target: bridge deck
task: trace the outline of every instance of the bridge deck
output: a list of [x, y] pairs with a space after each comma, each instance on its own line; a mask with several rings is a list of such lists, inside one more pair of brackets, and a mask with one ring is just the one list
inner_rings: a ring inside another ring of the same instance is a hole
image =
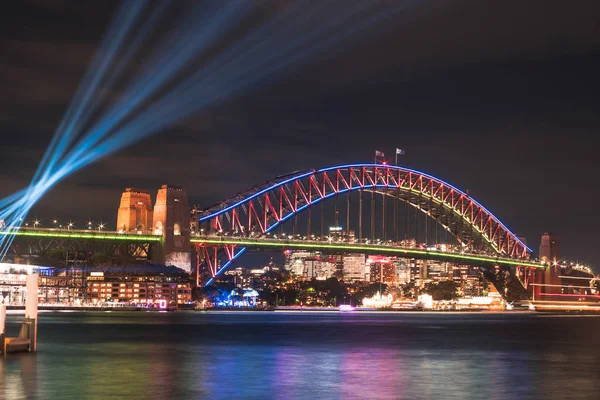
[[297, 240], [262, 238], [252, 238], [225, 236], [197, 236], [191, 238], [191, 244], [198, 244], [222, 245], [231, 244], [248, 247], [278, 248], [287, 249], [326, 250], [386, 254], [427, 259], [437, 259], [451, 261], [464, 261], [470, 264], [479, 263], [544, 268], [546, 266], [527, 259], [520, 259], [504, 257], [497, 257], [479, 254], [450, 252], [392, 245], [361, 244], [342, 242], [328, 242], [305, 240]]
[[124, 233], [113, 231], [72, 230], [68, 229], [44, 229], [40, 228], [34, 229], [21, 227], [20, 229], [10, 232], [4, 231], [0, 231], [0, 235], [14, 234], [15, 236], [26, 237], [48, 238], [81, 239], [102, 240], [111, 241], [148, 242], [160, 242], [163, 240], [162, 236], [154, 235], [147, 235]]

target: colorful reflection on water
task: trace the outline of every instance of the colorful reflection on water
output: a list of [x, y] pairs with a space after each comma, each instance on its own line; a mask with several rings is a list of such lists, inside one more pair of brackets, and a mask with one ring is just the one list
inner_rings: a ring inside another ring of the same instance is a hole
[[[87, 312], [60, 313], [40, 313], [39, 353], [7, 355], [0, 364], [0, 399], [393, 399], [597, 399], [600, 388], [600, 346], [596, 340], [600, 331], [600, 317], [550, 315], [529, 313], [455, 313], [225, 312], [211, 313], [189, 312], [162, 313], [142, 312]], [[19, 316], [10, 315], [8, 333], [16, 334]]]

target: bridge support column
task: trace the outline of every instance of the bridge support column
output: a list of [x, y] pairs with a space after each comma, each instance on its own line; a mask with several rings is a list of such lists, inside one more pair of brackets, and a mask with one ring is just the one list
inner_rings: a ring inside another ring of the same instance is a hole
[[194, 247], [195, 253], [195, 263], [196, 261], [195, 270], [195, 275], [196, 287], [200, 286], [200, 259], [201, 245], [197, 243]]
[[359, 219], [358, 223], [359, 225], [358, 234], [359, 238], [359, 242], [362, 242], [362, 234], [363, 234], [362, 230], [362, 226], [363, 206], [363, 189], [360, 189], [359, 194], [359, 216], [358, 214]]
[[[201, 281], [207, 277], [215, 278], [220, 269], [228, 262], [232, 261], [236, 255], [235, 250], [235, 244], [218, 244], [198, 243], [195, 245], [196, 257], [196, 282], [197, 286], [200, 286], [204, 283]], [[202, 265], [204, 264], [207, 270], [208, 274], [202, 272]]]
[[561, 280], [559, 276], [560, 274], [560, 266], [553, 265], [547, 267], [545, 271], [544, 278], [545, 284], [548, 286], [544, 286], [544, 293], [551, 294], [561, 294]]
[[528, 301], [530, 297], [518, 277], [518, 272], [517, 267], [502, 267], [497, 265], [493, 266], [489, 265], [484, 265], [479, 267], [487, 280], [495, 286], [506, 302], [510, 303], [522, 301]]

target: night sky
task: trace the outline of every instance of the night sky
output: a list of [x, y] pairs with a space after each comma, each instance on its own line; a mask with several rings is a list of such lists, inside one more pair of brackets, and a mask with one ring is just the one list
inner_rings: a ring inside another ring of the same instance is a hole
[[[352, 162], [371, 162], [375, 148], [384, 152], [392, 162], [395, 146], [407, 150], [401, 164], [435, 175], [466, 191], [500, 218], [513, 231], [526, 237], [529, 245], [537, 252], [540, 235], [547, 230], [558, 234], [562, 256], [600, 267], [600, 231], [598, 139], [600, 128], [600, 4], [597, 0], [568, 2], [550, 0], [512, 1], [421, 1], [417, 7], [340, 46], [285, 69], [285, 73], [182, 121], [158, 134], [74, 174], [55, 187], [32, 211], [48, 225], [52, 219], [73, 220], [82, 228], [89, 217], [114, 227], [121, 190], [131, 186], [149, 189], [153, 195], [163, 183], [182, 185], [188, 190], [191, 204], [207, 206], [247, 187], [289, 172]], [[113, 1], [81, 1], [42, 0], [4, 3], [0, 20], [0, 136], [3, 140], [0, 161], [0, 197], [27, 185], [94, 54], [118, 3]], [[287, 7], [287, 1], [269, 1], [260, 9], [266, 14]], [[262, 22], [258, 17], [242, 22], [239, 31]], [[331, 16], [323, 14], [313, 19], [315, 26]]]

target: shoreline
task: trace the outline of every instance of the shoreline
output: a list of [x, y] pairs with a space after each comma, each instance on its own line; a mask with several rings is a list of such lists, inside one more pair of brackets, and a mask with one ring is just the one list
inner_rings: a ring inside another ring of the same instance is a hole
[[[434, 310], [412, 309], [386, 309], [362, 308], [358, 307], [351, 311], [343, 310], [332, 307], [298, 307], [242, 308], [207, 308], [203, 309], [185, 308], [178, 309], [172, 308], [166, 309], [135, 307], [102, 307], [68, 306], [64, 307], [58, 306], [40, 306], [39, 311], [43, 313], [60, 312], [153, 312], [159, 313], [183, 311], [187, 312], [218, 313], [247, 313], [252, 312], [305, 313], [385, 313], [389, 314], [410, 313], [447, 314], [474, 314], [478, 313], [485, 314], [548, 314], [591, 315], [600, 316], [600, 312], [588, 310], [529, 310], [525, 309], [519, 310], [464, 309], [462, 310]], [[7, 306], [7, 314], [16, 315], [25, 314], [25, 306]]]
[[[173, 307], [165, 309], [130, 306], [115, 307], [109, 306], [102, 306], [98, 307], [90, 306], [39, 306], [38, 311], [180, 311], [221, 312], [225, 311], [230, 312], [254, 312], [258, 311], [299, 312], [305, 312], [309, 311], [320, 312], [415, 312], [423, 311], [432, 312], [500, 312], [508, 310], [476, 309], [464, 309], [460, 310], [446, 309], [442, 310], [417, 308], [413, 309], [374, 308], [370, 307], [356, 307], [351, 310], [341, 310], [337, 307], [279, 307], [249, 308], [227, 307], [195, 308], [177, 308]], [[25, 306], [16, 306], [6, 306], [7, 311], [11, 311], [16, 312], [20, 311], [25, 312]]]

